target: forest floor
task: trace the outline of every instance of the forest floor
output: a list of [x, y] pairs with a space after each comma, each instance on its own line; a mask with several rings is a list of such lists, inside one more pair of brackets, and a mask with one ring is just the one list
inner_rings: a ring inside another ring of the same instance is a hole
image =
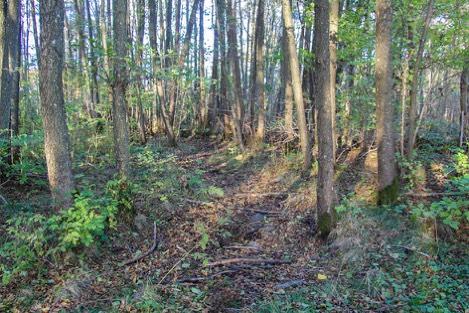
[[[433, 228], [416, 228], [405, 214], [405, 206], [375, 208], [374, 204], [376, 169], [376, 151], [355, 149], [341, 155], [337, 168], [338, 199], [345, 210], [334, 232], [324, 241], [317, 236], [314, 214], [315, 202], [315, 178], [306, 179], [299, 174], [300, 155], [269, 148], [241, 153], [234, 146], [186, 140], [173, 150], [155, 142], [133, 151], [133, 168], [137, 187], [135, 203], [136, 215], [130, 223], [123, 223], [99, 246], [85, 249], [78, 258], [76, 254], [49, 266], [47, 272], [15, 283], [14, 287], [0, 287], [4, 307], [21, 313], [26, 306], [32, 311], [117, 312], [371, 312], [421, 311], [462, 312], [468, 309], [469, 286], [467, 245], [463, 242], [433, 242]], [[98, 187], [113, 176], [110, 168], [99, 168], [85, 164], [81, 169], [84, 181], [93, 181]], [[122, 263], [148, 251], [156, 243], [156, 248], [150, 254], [128, 265]], [[154, 238], [154, 222], [156, 226], [156, 242]]]

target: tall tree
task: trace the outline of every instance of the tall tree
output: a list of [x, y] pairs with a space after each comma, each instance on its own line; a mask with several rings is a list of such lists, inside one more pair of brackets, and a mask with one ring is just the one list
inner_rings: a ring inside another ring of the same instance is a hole
[[[10, 102], [11, 103], [10, 124], [10, 135], [11, 139], [19, 135], [19, 112], [20, 90], [20, 78], [21, 56], [21, 37], [22, 33], [21, 12], [21, 5], [18, 5], [17, 10], [17, 18], [12, 24], [13, 28], [11, 30], [14, 36], [15, 34], [17, 39], [14, 39], [10, 48], [11, 58], [11, 62], [10, 66], [12, 73], [12, 86]], [[19, 148], [12, 144], [10, 150], [12, 163], [16, 161], [19, 155]]]
[[257, 98], [257, 104], [259, 108], [258, 124], [257, 128], [256, 137], [257, 141], [261, 142], [264, 140], [265, 132], [265, 105], [264, 70], [264, 24], [264, 12], [265, 0], [259, 0], [258, 2], [256, 22], [255, 37], [255, 68], [256, 72], [255, 89], [256, 94]]
[[202, 128], [205, 128], [207, 121], [207, 107], [206, 100], [205, 77], [205, 58], [204, 35], [204, 0], [200, 0], [199, 4], [200, 8], [199, 15], [199, 108], [200, 112], [199, 117], [200, 121], [199, 121]]
[[389, 204], [396, 200], [398, 191], [397, 172], [395, 157], [395, 147], [393, 127], [393, 118], [394, 112], [392, 100], [392, 60], [391, 49], [392, 13], [391, 0], [378, 0], [376, 3], [376, 107], [376, 131], [378, 151], [378, 200], [379, 204]]
[[282, 12], [286, 41], [285, 47], [288, 51], [285, 54], [289, 59], [287, 63], [291, 74], [293, 96], [297, 109], [299, 133], [300, 133], [300, 140], [303, 157], [303, 167], [304, 171], [309, 171], [311, 167], [312, 161], [310, 138], [307, 125], [305, 113], [305, 108], [302, 90], [298, 57], [296, 49], [294, 30], [290, 0], [282, 0]]
[[315, 49], [315, 77], [314, 96], [315, 106], [318, 110], [318, 124], [317, 128], [318, 136], [318, 165], [317, 188], [317, 204], [318, 224], [321, 235], [326, 237], [330, 232], [334, 223], [334, 214], [333, 210], [334, 194], [334, 177], [333, 142], [334, 134], [332, 118], [331, 80], [330, 67], [329, 40], [329, 0], [316, 0], [315, 5], [315, 23], [314, 27]]
[[[469, 89], [469, 68], [466, 63], [461, 73], [460, 82], [460, 126], [459, 145], [462, 147], [465, 142], [469, 142], [469, 99], [468, 95]], [[466, 137], [466, 141], [465, 140]]]
[[117, 165], [121, 177], [126, 177], [129, 173], [129, 137], [126, 96], [126, 91], [128, 83], [128, 76], [126, 62], [127, 55], [128, 37], [127, 26], [128, 14], [127, 0], [113, 0], [113, 41], [114, 49], [113, 68], [112, 91], [112, 113], [114, 141]]
[[18, 34], [19, 30], [20, 6], [18, 0], [5, 1], [0, 9], [0, 42], [1, 46], [0, 55], [1, 75], [0, 82], [0, 138], [8, 138], [8, 132], [10, 121], [10, 116], [12, 104], [13, 89], [12, 81], [14, 78], [14, 72], [17, 68], [17, 57], [16, 53], [18, 49]]
[[228, 53], [231, 65], [233, 81], [232, 92], [233, 97], [232, 114], [233, 132], [237, 143], [242, 150], [244, 149], [244, 143], [242, 130], [243, 112], [242, 89], [241, 85], [240, 62], [238, 52], [238, 45], [236, 25], [236, 7], [232, 2], [234, 0], [228, 0], [227, 3], [228, 29], [228, 45], [229, 43]]
[[331, 88], [330, 86], [331, 94], [331, 103], [332, 125], [334, 131], [333, 146], [333, 160], [335, 161], [336, 150], [337, 144], [337, 139], [335, 135], [336, 127], [336, 87], [337, 65], [337, 37], [339, 21], [339, 0], [330, 0], [330, 37], [329, 41], [330, 61], [330, 73], [331, 77], [330, 80]]
[[43, 123], [44, 127], [45, 147], [44, 151], [46, 159], [49, 183], [52, 195], [58, 208], [71, 205], [72, 201], [72, 191], [74, 188], [68, 131], [66, 121], [66, 117], [64, 105], [63, 82], [62, 78], [64, 58], [64, 0], [40, 0], [40, 6], [41, 44], [40, 56], [41, 64], [39, 74], [39, 84]]
[[137, 28], [136, 51], [136, 55], [137, 75], [136, 79], [137, 87], [137, 122], [140, 141], [142, 143], [146, 143], [145, 124], [145, 119], [142, 100], [143, 83], [142, 78], [141, 72], [143, 71], [143, 44], [145, 28], [145, 0], [137, 0]]

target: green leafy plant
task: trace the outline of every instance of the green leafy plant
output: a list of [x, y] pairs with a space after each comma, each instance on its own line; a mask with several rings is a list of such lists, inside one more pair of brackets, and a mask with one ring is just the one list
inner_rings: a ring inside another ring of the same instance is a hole
[[[6, 226], [7, 237], [0, 242], [0, 270], [3, 284], [8, 284], [16, 275], [27, 275], [32, 269], [41, 269], [46, 259], [55, 259], [63, 253], [76, 251], [81, 248], [90, 246], [105, 238], [106, 230], [115, 228], [117, 222], [116, 217], [119, 210], [128, 203], [120, 198], [116, 198], [110, 187], [106, 193], [100, 197], [88, 190], [83, 191], [76, 196], [72, 207], [48, 216], [42, 214], [20, 213], [7, 221]], [[113, 186], [114, 182], [109, 185]]]

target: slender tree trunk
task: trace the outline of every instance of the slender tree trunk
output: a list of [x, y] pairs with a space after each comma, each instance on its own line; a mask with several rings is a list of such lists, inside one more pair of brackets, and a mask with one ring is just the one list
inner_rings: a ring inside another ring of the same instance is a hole
[[34, 0], [30, 0], [31, 8], [31, 13], [33, 29], [33, 34], [35, 46], [36, 58], [37, 59], [38, 69], [40, 66], [40, 52], [39, 33], [37, 25], [36, 16], [36, 9], [35, 2]]
[[226, 127], [231, 123], [230, 121], [231, 119], [229, 114], [231, 106], [227, 95], [228, 75], [228, 64], [226, 54], [226, 11], [225, 0], [216, 0], [217, 24], [219, 35], [219, 41], [220, 59], [221, 57], [220, 65], [221, 69], [220, 70], [221, 77], [220, 78], [220, 94], [219, 99], [221, 120], [224, 125], [224, 133], [226, 136], [229, 132], [229, 127]]
[[331, 0], [330, 3], [330, 37], [329, 41], [330, 61], [330, 71], [331, 79], [330, 77], [331, 89], [331, 103], [332, 125], [334, 131], [333, 146], [333, 159], [335, 163], [336, 150], [337, 146], [337, 139], [335, 135], [336, 131], [336, 87], [337, 65], [337, 36], [339, 21], [339, 0]]
[[94, 118], [96, 115], [96, 106], [100, 101], [99, 97], [98, 84], [98, 74], [96, 61], [95, 50], [95, 42], [93, 32], [93, 28], [91, 12], [90, 5], [90, 0], [85, 0], [88, 27], [89, 47], [89, 55], [90, 67], [91, 67], [90, 71], [90, 75], [91, 99], [94, 107], [92, 113]]
[[233, 5], [232, 0], [228, 0], [227, 4], [228, 24], [228, 36], [229, 50], [228, 52], [232, 69], [233, 83], [233, 104], [232, 108], [233, 124], [233, 132], [236, 140], [241, 150], [244, 150], [244, 145], [242, 129], [243, 113], [243, 108], [242, 93], [240, 71], [240, 63], [238, 53], [238, 49], [236, 29], [236, 7]]
[[415, 143], [416, 133], [416, 127], [418, 108], [417, 96], [418, 90], [418, 85], [420, 74], [420, 66], [423, 56], [424, 48], [426, 41], [426, 37], [430, 23], [433, 11], [433, 0], [429, 0], [424, 24], [419, 42], [412, 78], [411, 90], [410, 95], [410, 102], [409, 123], [408, 130], [407, 153], [407, 157], [411, 157]]
[[199, 86], [200, 84], [199, 91], [199, 96], [200, 118], [200, 124], [202, 127], [202, 129], [205, 129], [207, 122], [207, 106], [206, 101], [205, 78], [205, 58], [204, 35], [204, 0], [200, 0], [199, 25]]
[[293, 105], [294, 107], [293, 98], [293, 94], [291, 74], [290, 65], [290, 58], [288, 52], [289, 50], [287, 44], [286, 31], [283, 29], [282, 42], [284, 54], [282, 62], [282, 69], [283, 77], [282, 75], [283, 82], [284, 96], [285, 118], [285, 125], [287, 133], [290, 138], [293, 136]]
[[66, 207], [72, 205], [72, 192], [74, 188], [68, 131], [66, 121], [64, 102], [62, 75], [63, 69], [64, 43], [64, 0], [40, 0], [41, 44], [39, 82], [40, 95], [44, 128], [45, 153], [50, 189], [56, 205], [60, 208]]
[[401, 156], [404, 156], [405, 150], [405, 130], [407, 105], [408, 85], [409, 61], [409, 57], [407, 52], [405, 52], [404, 58], [402, 66], [401, 87], [401, 110], [400, 133], [400, 152]]
[[114, 48], [113, 69], [114, 73], [112, 83], [112, 114], [115, 150], [117, 164], [120, 176], [124, 178], [128, 176], [129, 172], [129, 163], [130, 159], [129, 150], [129, 133], [127, 119], [127, 114], [126, 91], [128, 83], [128, 76], [125, 59], [127, 58], [128, 35], [127, 28], [128, 13], [127, 0], [113, 0], [113, 38]]
[[256, 20], [255, 41], [256, 82], [256, 86], [257, 104], [259, 108], [258, 125], [256, 134], [256, 138], [258, 142], [263, 142], [265, 134], [265, 101], [264, 78], [264, 19], [264, 12], [265, 0], [259, 0], [258, 4], [258, 8]]
[[398, 192], [397, 169], [395, 159], [393, 124], [394, 113], [392, 99], [392, 58], [391, 49], [392, 13], [391, 0], [378, 0], [376, 4], [376, 106], [377, 104], [376, 113], [377, 123], [376, 127], [378, 152], [378, 204], [389, 204], [394, 202], [397, 198]]
[[145, 0], [137, 0], [137, 30], [136, 55], [137, 75], [136, 79], [137, 83], [137, 109], [138, 107], [137, 121], [139, 136], [141, 143], [146, 143], [145, 124], [145, 119], [143, 107], [141, 94], [143, 90], [143, 86], [141, 74], [143, 70], [143, 45], [145, 26]]
[[315, 63], [315, 106], [318, 110], [318, 166], [317, 189], [317, 204], [318, 224], [321, 235], [327, 237], [334, 225], [334, 214], [333, 210], [334, 194], [334, 165], [333, 144], [334, 132], [332, 118], [331, 80], [330, 65], [329, 42], [329, 0], [316, 0], [315, 5], [315, 23], [314, 32], [315, 42], [315, 54], [316, 58]]
[[312, 163], [311, 148], [305, 113], [305, 108], [301, 84], [299, 63], [296, 48], [293, 23], [292, 18], [292, 14], [290, 2], [289, 0], [282, 0], [282, 12], [286, 38], [286, 47], [288, 52], [284, 54], [289, 58], [288, 63], [291, 73], [293, 97], [297, 108], [298, 122], [300, 137], [300, 142], [304, 160], [303, 164], [303, 168], [306, 173], [310, 171]]
[[460, 128], [459, 145], [463, 148], [464, 142], [468, 143], [469, 133], [469, 101], [468, 97], [469, 85], [469, 68], [466, 63], [463, 69], [460, 80], [460, 111], [461, 109], [460, 118]]
[[[219, 57], [219, 27], [213, 12], [212, 14], [212, 20], [215, 20], [213, 25], [214, 35], [214, 46], [212, 68], [211, 82], [210, 89], [210, 105], [208, 110], [209, 120], [209, 124], [212, 132], [214, 132], [216, 129], [219, 101], [218, 87]], [[216, 6], [213, 6], [213, 10], [217, 10]]]
[[[17, 136], [19, 135], [19, 111], [20, 89], [20, 78], [21, 56], [21, 47], [22, 25], [21, 21], [22, 17], [21, 12], [21, 5], [18, 5], [17, 11], [18, 16], [15, 23], [11, 26], [14, 26], [12, 30], [13, 34], [17, 37], [10, 49], [11, 56], [11, 60], [14, 62], [11, 67], [13, 72], [12, 75], [11, 108], [10, 121], [11, 141]], [[10, 150], [11, 156], [11, 163], [17, 162], [19, 155], [19, 147], [12, 144]]]

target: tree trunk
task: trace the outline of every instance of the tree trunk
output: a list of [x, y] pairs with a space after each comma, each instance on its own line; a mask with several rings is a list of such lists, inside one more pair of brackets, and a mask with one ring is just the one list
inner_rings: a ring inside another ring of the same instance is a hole
[[244, 145], [242, 129], [243, 113], [243, 109], [242, 92], [240, 72], [240, 63], [238, 53], [236, 22], [236, 7], [233, 5], [232, 0], [228, 0], [227, 5], [228, 27], [228, 38], [229, 50], [228, 52], [231, 65], [233, 81], [232, 83], [233, 91], [232, 89], [233, 101], [232, 112], [233, 122], [233, 132], [235, 139], [241, 150], [244, 150]]
[[[17, 37], [13, 43], [10, 49], [11, 57], [12, 62], [15, 62], [11, 65], [12, 73], [12, 80], [11, 103], [10, 126], [10, 132], [11, 140], [19, 135], [19, 111], [20, 89], [20, 78], [21, 56], [21, 37], [22, 33], [21, 12], [21, 5], [17, 7], [18, 17], [13, 25], [14, 26], [12, 30], [13, 34]], [[19, 155], [19, 147], [11, 144], [10, 152], [11, 154], [11, 163], [17, 162]]]
[[334, 134], [332, 118], [331, 80], [330, 67], [329, 42], [329, 0], [316, 0], [315, 5], [315, 25], [314, 29], [315, 45], [315, 54], [316, 58], [315, 63], [315, 106], [318, 111], [318, 124], [317, 128], [318, 138], [318, 165], [317, 188], [317, 204], [318, 224], [321, 235], [326, 238], [334, 226], [334, 214], [333, 210], [334, 194], [334, 175], [333, 142]]
[[36, 56], [38, 68], [40, 67], [40, 52], [39, 33], [37, 25], [36, 16], [36, 8], [34, 0], [30, 0], [31, 8], [31, 13], [33, 29], [33, 35], [34, 39]]
[[423, 56], [424, 48], [427, 34], [433, 11], [433, 0], [429, 0], [424, 24], [419, 42], [413, 74], [412, 79], [410, 98], [410, 106], [409, 119], [407, 147], [407, 157], [411, 157], [415, 143], [416, 133], [416, 126], [418, 111], [417, 95], [418, 91], [418, 85], [420, 73], [420, 66]]
[[204, 36], [204, 0], [200, 0], [199, 25], [199, 86], [199, 97], [200, 119], [199, 123], [203, 130], [205, 129], [207, 122], [207, 106], [206, 101], [205, 78], [205, 59]]
[[286, 36], [286, 47], [288, 52], [284, 54], [289, 58], [288, 63], [291, 73], [293, 97], [297, 107], [298, 122], [300, 137], [300, 142], [304, 160], [303, 165], [303, 169], [306, 173], [310, 171], [312, 162], [310, 141], [305, 114], [305, 108], [301, 84], [299, 65], [295, 41], [294, 30], [290, 0], [282, 0], [282, 12], [284, 25]]
[[378, 153], [378, 204], [391, 204], [397, 199], [398, 191], [397, 168], [396, 169], [394, 142], [393, 123], [394, 112], [392, 100], [392, 56], [391, 51], [392, 13], [391, 0], [378, 0], [376, 4], [376, 107], [376, 116], [377, 120], [376, 125]]
[[[209, 123], [210, 128], [212, 133], [216, 130], [217, 119], [219, 102], [218, 85], [219, 59], [219, 29], [218, 24], [216, 20], [215, 14], [212, 10], [212, 23], [215, 18], [213, 27], [214, 35], [213, 53], [212, 70], [210, 86], [210, 99], [208, 111]], [[217, 10], [216, 6], [214, 6], [213, 11]]]
[[264, 78], [264, 12], [265, 0], [259, 0], [256, 21], [255, 40], [256, 84], [255, 88], [257, 97], [257, 104], [259, 108], [258, 125], [256, 135], [256, 140], [263, 143], [265, 134], [265, 101]]
[[96, 106], [100, 101], [99, 97], [98, 82], [98, 71], [96, 62], [95, 49], [95, 42], [93, 32], [93, 28], [91, 12], [90, 5], [90, 0], [85, 0], [88, 27], [89, 47], [89, 54], [90, 68], [91, 66], [90, 73], [90, 80], [91, 98], [93, 105], [93, 112], [92, 110], [93, 117], [96, 117]]
[[464, 144], [468, 142], [469, 134], [469, 103], [468, 99], [469, 79], [469, 68], [466, 63], [463, 69], [460, 80], [460, 128], [459, 144], [462, 148]]
[[124, 178], [128, 176], [129, 172], [129, 163], [130, 159], [129, 150], [129, 133], [127, 119], [126, 90], [128, 82], [128, 76], [126, 63], [128, 42], [127, 23], [127, 0], [113, 0], [113, 38], [114, 48], [113, 69], [114, 73], [112, 83], [112, 113], [114, 140], [116, 159], [120, 176]]
[[336, 131], [336, 87], [337, 65], [337, 36], [339, 21], [339, 0], [332, 0], [330, 3], [330, 32], [329, 46], [330, 56], [330, 76], [331, 103], [332, 125], [334, 135], [333, 142], [333, 159], [335, 163], [336, 150], [337, 146], [337, 139], [335, 135]]
[[282, 48], [284, 52], [282, 63], [282, 69], [283, 77], [282, 75], [284, 94], [285, 120], [285, 125], [287, 133], [290, 138], [293, 136], [293, 105], [294, 107], [293, 98], [292, 81], [291, 77], [290, 62], [290, 58], [288, 52], [286, 33], [283, 29], [282, 42]]
[[40, 57], [41, 63], [39, 75], [39, 84], [44, 130], [45, 154], [47, 166], [50, 189], [56, 205], [63, 208], [72, 205], [72, 192], [74, 188], [69, 140], [64, 103], [62, 74], [63, 70], [64, 42], [64, 0], [40, 0], [40, 7], [41, 39], [41, 50]]
[[137, 122], [140, 142], [143, 144], [146, 143], [145, 124], [145, 119], [141, 95], [143, 88], [141, 73], [143, 70], [143, 45], [145, 26], [145, 0], [137, 0], [137, 29], [136, 52], [136, 57], [137, 75], [136, 79], [137, 83], [137, 109], [138, 107]]

